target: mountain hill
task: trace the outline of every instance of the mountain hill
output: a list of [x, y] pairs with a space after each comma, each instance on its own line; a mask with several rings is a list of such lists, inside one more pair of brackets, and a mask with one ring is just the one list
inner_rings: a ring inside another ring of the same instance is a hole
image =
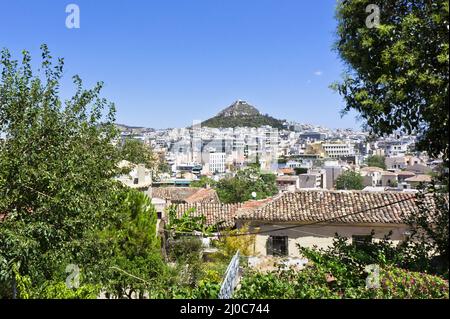
[[147, 132], [153, 132], [154, 130], [155, 129], [143, 127], [131, 126], [123, 124], [116, 123], [115, 125], [119, 132], [126, 132], [130, 134], [141, 134]]
[[228, 107], [219, 112], [216, 116], [202, 122], [202, 126], [218, 128], [253, 127], [260, 127], [266, 125], [271, 126], [282, 130], [284, 121], [276, 119], [266, 114], [266, 115], [261, 114], [256, 108], [245, 101], [239, 100]]

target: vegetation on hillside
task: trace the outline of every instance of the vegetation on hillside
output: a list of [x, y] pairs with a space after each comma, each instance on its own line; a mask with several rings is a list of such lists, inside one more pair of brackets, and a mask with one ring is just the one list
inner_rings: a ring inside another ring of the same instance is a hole
[[201, 125], [206, 127], [219, 128], [224, 128], [247, 127], [253, 127], [257, 128], [263, 126], [270, 126], [274, 128], [280, 129], [284, 129], [283, 121], [279, 120], [267, 115], [263, 115], [259, 114], [259, 115], [246, 116], [232, 117], [216, 116], [205, 121]]

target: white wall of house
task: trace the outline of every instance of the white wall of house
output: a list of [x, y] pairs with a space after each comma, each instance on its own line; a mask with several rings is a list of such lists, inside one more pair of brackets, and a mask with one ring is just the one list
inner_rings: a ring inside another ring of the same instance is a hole
[[316, 245], [319, 248], [326, 248], [332, 245], [335, 233], [337, 233], [341, 236], [351, 239], [353, 235], [370, 235], [372, 230], [375, 230], [374, 240], [380, 240], [391, 231], [393, 232], [391, 238], [392, 242], [397, 243], [406, 239], [405, 234], [408, 230], [408, 225], [384, 225], [370, 224], [360, 225], [356, 224], [352, 225], [347, 224], [317, 225], [304, 226], [292, 229], [284, 230], [277, 230], [283, 227], [294, 225], [292, 224], [261, 225], [255, 224], [251, 225], [251, 230], [256, 231], [259, 226], [259, 231], [272, 231], [269, 233], [264, 233], [256, 235], [254, 251], [256, 255], [263, 256], [267, 256], [267, 244], [269, 236], [288, 236], [288, 255], [291, 257], [301, 257], [297, 248], [297, 244], [302, 246], [311, 248]]
[[386, 157], [385, 159], [386, 169], [388, 170], [405, 169], [407, 165], [406, 160], [404, 156], [400, 157]]
[[382, 178], [382, 186], [392, 186], [396, 184], [398, 184], [398, 179], [396, 174], [388, 174], [384, 175], [383, 173]]
[[372, 171], [366, 172], [368, 171], [362, 171], [361, 173], [363, 177], [363, 185], [366, 186], [376, 187], [379, 186], [383, 186], [382, 183], [382, 173], [377, 171]]

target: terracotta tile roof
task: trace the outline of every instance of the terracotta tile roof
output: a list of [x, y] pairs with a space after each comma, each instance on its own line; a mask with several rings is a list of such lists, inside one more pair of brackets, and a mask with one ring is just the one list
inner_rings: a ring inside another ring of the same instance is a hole
[[259, 200], [251, 200], [244, 203], [229, 204], [217, 203], [205, 203], [177, 204], [177, 216], [180, 217], [187, 210], [191, 208], [196, 210], [192, 212], [192, 216], [198, 216], [202, 215], [206, 216], [206, 222], [207, 226], [216, 224], [223, 221], [219, 228], [235, 227], [235, 218], [237, 214], [245, 213], [249, 213], [259, 208], [272, 201], [272, 197], [267, 199]]
[[422, 174], [421, 174], [411, 177], [405, 179], [406, 182], [431, 182], [432, 179], [431, 176]]
[[[376, 209], [363, 213], [337, 219], [333, 222], [340, 223], [366, 223], [399, 224], [403, 223], [402, 217], [414, 210], [417, 210], [417, 206], [414, 199], [415, 195], [410, 193], [396, 192], [376, 192], [348, 191], [344, 192], [340, 191], [321, 191], [301, 191], [293, 193], [286, 193], [263, 206], [253, 211], [248, 212], [240, 211], [236, 218], [242, 220], [254, 220], [284, 222], [311, 222], [320, 221], [377, 207], [402, 200], [406, 201], [381, 208]], [[432, 198], [428, 197], [431, 205]]]
[[233, 227], [235, 224], [235, 216], [237, 211], [243, 204], [231, 204], [209, 203], [195, 203], [193, 204], [177, 204], [177, 217], [181, 217], [183, 213], [192, 208], [195, 209], [190, 216], [199, 216], [204, 215], [206, 218], [206, 225], [208, 226], [217, 224], [221, 222], [220, 228]]
[[217, 193], [214, 189], [210, 189], [202, 188], [198, 190], [198, 191], [187, 198], [184, 200], [188, 203], [204, 202], [215, 203], [220, 203]]
[[285, 176], [280, 176], [276, 177], [276, 181], [285, 182], [294, 182], [298, 180], [299, 178], [298, 176], [294, 176], [284, 175]]
[[295, 174], [295, 170], [292, 168], [282, 168], [278, 170], [280, 171], [279, 172], [283, 174], [290, 175], [291, 175]]
[[408, 170], [414, 172], [418, 174], [426, 174], [431, 172], [433, 170], [431, 169], [425, 165], [421, 164], [413, 164], [415, 165], [407, 166]]
[[173, 201], [174, 202], [178, 202], [185, 201], [185, 199], [191, 196], [196, 192], [199, 190], [197, 188], [185, 187], [154, 187], [156, 188], [152, 188], [152, 197], [161, 198], [167, 200]]
[[374, 167], [368, 166], [369, 167], [364, 167], [360, 169], [362, 173], [363, 172], [382, 172], [385, 170], [383, 169], [378, 167]]
[[382, 176], [397, 176], [397, 174], [393, 172], [385, 171], [383, 171], [382, 174]]
[[156, 187], [152, 189], [152, 198], [161, 198], [175, 203], [190, 202], [188, 203], [201, 202], [218, 202], [218, 198], [215, 190], [209, 189], [200, 188], [192, 187]]
[[399, 176], [415, 176], [416, 174], [416, 173], [409, 171], [398, 171], [397, 174]]
[[250, 200], [243, 203], [240, 209], [240, 210], [245, 209], [255, 209], [260, 207], [272, 201], [274, 199], [272, 198], [266, 198], [268, 199], [256, 200]]

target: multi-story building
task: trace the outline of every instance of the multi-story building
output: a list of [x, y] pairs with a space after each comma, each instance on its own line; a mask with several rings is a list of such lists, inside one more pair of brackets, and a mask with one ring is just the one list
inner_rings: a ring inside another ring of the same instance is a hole
[[226, 153], [224, 152], [209, 152], [207, 155], [206, 162], [205, 164], [210, 173], [224, 173], [225, 171], [226, 165], [225, 167], [226, 159]]
[[322, 146], [324, 150], [329, 157], [334, 158], [346, 157], [355, 155], [355, 149], [353, 144], [349, 142], [339, 142], [333, 143], [335, 142], [331, 143], [323, 143]]
[[324, 188], [329, 190], [334, 189], [334, 186], [337, 179], [344, 171], [344, 168], [336, 162], [326, 162], [323, 167], [323, 175], [324, 173], [323, 182], [323, 186]]

